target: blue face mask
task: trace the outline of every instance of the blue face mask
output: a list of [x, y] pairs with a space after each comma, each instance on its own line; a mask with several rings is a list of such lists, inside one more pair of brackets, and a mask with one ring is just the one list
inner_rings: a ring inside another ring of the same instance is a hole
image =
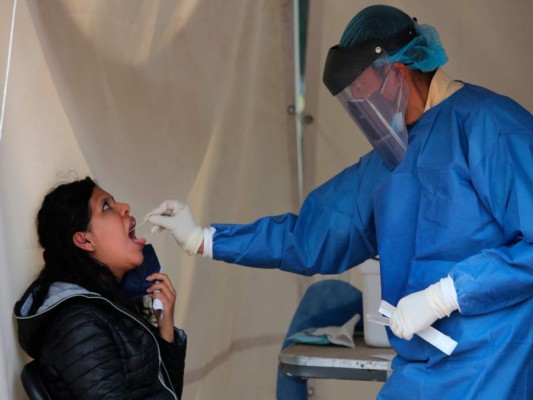
[[140, 266], [126, 273], [123, 278], [121, 284], [121, 288], [126, 297], [133, 299], [147, 295], [147, 289], [155, 282], [151, 281], [147, 281], [146, 278], [153, 273], [160, 272], [161, 266], [155, 253], [153, 246], [147, 243], [143, 248], [144, 260]]

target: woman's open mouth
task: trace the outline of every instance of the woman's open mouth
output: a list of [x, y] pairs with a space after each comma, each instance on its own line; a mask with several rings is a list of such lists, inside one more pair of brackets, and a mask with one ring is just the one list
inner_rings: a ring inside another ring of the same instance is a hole
[[137, 238], [135, 230], [136, 224], [136, 223], [135, 219], [132, 219], [132, 221], [129, 227], [128, 235], [131, 240], [137, 244], [141, 246], [144, 246], [146, 242], [147, 241], [143, 238]]

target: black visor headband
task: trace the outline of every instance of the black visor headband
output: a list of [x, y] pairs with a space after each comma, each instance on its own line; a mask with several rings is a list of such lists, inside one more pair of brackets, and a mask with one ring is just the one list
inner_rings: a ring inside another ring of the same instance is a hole
[[378, 40], [371, 40], [354, 47], [340, 47], [336, 45], [329, 50], [325, 64], [323, 76], [323, 82], [334, 97], [349, 85], [384, 52], [391, 53], [405, 46], [417, 35], [413, 25], [399, 32], [384, 39]]

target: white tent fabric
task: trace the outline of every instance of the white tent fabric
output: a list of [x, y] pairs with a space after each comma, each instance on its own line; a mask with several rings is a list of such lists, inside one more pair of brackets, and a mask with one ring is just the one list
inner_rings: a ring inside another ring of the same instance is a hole
[[[44, 193], [57, 182], [89, 174], [118, 199], [130, 203], [137, 218], [166, 198], [188, 200], [199, 222], [247, 222], [264, 215], [298, 210], [298, 200], [294, 119], [285, 111], [293, 101], [292, 1], [196, 0], [17, 0], [9, 82], [5, 81], [14, 0], [0, 1], [0, 75], [3, 89], [8, 82], [4, 124], [0, 144], [0, 309], [0, 398], [25, 399], [18, 375], [27, 359], [18, 347], [12, 306], [41, 267], [41, 254], [36, 242], [34, 217]], [[287, 326], [306, 286], [320, 277], [307, 278], [276, 271], [248, 269], [184, 254], [169, 235], [153, 236], [143, 228], [178, 291], [176, 323], [189, 333], [184, 399], [274, 399], [278, 352]], [[533, 28], [529, 21], [533, 7], [527, 0], [487, 0], [432, 2], [409, 0], [388, 2], [437, 27], [450, 57], [447, 72], [453, 77], [480, 84], [511, 96], [531, 110], [533, 81], [527, 72], [532, 59], [528, 50]], [[355, 161], [370, 148], [321, 83], [322, 66], [329, 47], [338, 42], [342, 30], [353, 14], [371, 1], [310, 1], [306, 110], [316, 121], [304, 127], [304, 187], [307, 192]], [[314, 398], [353, 398], [353, 384], [320, 381]], [[340, 278], [359, 282], [355, 272], [348, 272]], [[380, 387], [372, 385], [368, 399]]]

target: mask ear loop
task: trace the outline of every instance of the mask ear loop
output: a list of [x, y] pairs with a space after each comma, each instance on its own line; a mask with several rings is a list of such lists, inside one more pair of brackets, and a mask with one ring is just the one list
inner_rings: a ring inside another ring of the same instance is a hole
[[[397, 91], [395, 102], [397, 107], [396, 108], [396, 113], [398, 113], [400, 109], [401, 103], [400, 98], [401, 100], [404, 88], [405, 81], [402, 76], [402, 79], [400, 80], [400, 84], [398, 92]], [[396, 71], [393, 64], [392, 63], [389, 71], [390, 72], [388, 72], [382, 87], [381, 94], [383, 94], [383, 91], [388, 78], [391, 72], [396, 74], [400, 72]]]
[[386, 86], [390, 74], [393, 69], [393, 66], [391, 65], [389, 70], [387, 72], [385, 76], [385, 78], [381, 86], [380, 91], [380, 95], [383, 95], [383, 92]]
[[[395, 113], [393, 117], [392, 125], [394, 126], [394, 121], [397, 116], [400, 115], [402, 119], [402, 125], [405, 124], [404, 119], [405, 118], [402, 112], [400, 112], [400, 106], [402, 105], [402, 101], [401, 101], [404, 88], [405, 81], [402, 75], [400, 79], [399, 89], [395, 97], [396, 109]], [[380, 92], [382, 95], [386, 83], [391, 73], [398, 74], [399, 72], [394, 67], [392, 63], [390, 69], [387, 74], [381, 91]], [[399, 133], [399, 125], [395, 128], [392, 126], [391, 127], [395, 133]], [[406, 146], [401, 142], [401, 146], [405, 151]]]
[[[391, 73], [395, 74], [399, 72], [395, 70], [395, 69], [393, 64], [390, 64], [390, 67], [385, 76], [385, 78], [381, 86], [380, 91], [380, 95], [383, 95], [387, 82]], [[400, 85], [399, 91], [396, 95], [396, 100], [402, 95], [404, 81], [402, 78]], [[395, 101], [397, 103], [397, 107], [395, 112], [398, 113], [400, 108], [400, 101]]]
[[397, 97], [398, 100], [396, 101], [397, 105], [396, 113], [398, 113], [400, 108], [402, 95], [404, 83], [403, 77], [401, 80], [400, 87], [398, 92]]

